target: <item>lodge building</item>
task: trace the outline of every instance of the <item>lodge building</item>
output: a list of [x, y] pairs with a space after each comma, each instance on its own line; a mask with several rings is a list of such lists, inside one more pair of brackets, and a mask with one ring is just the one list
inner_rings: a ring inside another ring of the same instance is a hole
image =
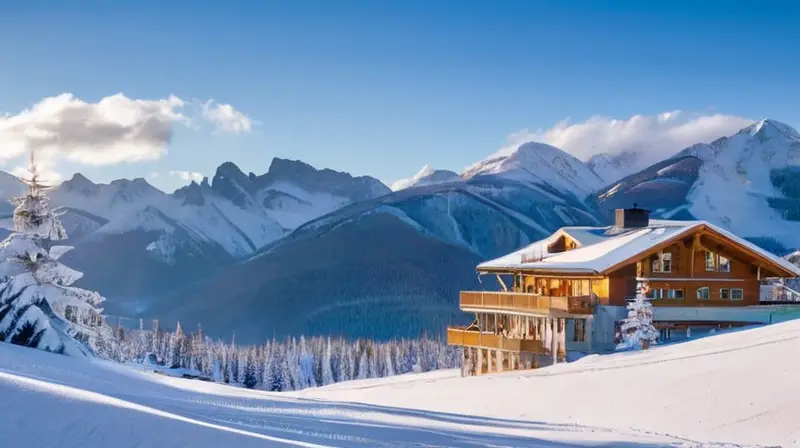
[[565, 227], [546, 238], [505, 256], [477, 265], [478, 274], [495, 276], [502, 291], [461, 291], [460, 309], [476, 316], [471, 326], [447, 329], [447, 343], [464, 347], [464, 375], [509, 370], [534, 368], [567, 360], [573, 355], [612, 351], [616, 344], [617, 325], [627, 314], [626, 303], [635, 296], [638, 281], [650, 285], [648, 295], [654, 307], [654, 323], [660, 331], [662, 341], [688, 337], [689, 332], [766, 323], [800, 316], [800, 306], [772, 302], [776, 279], [800, 277], [800, 269], [791, 263], [719, 227], [704, 221], [677, 221], [649, 220], [649, 211], [635, 208], [615, 210], [615, 225], [606, 227]]

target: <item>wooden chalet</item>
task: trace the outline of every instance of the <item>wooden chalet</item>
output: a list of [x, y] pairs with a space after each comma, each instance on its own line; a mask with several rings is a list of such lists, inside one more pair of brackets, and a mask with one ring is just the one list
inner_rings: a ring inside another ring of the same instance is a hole
[[616, 210], [615, 225], [606, 227], [564, 227], [548, 237], [510, 254], [481, 264], [477, 268], [480, 275], [495, 275], [502, 291], [462, 291], [460, 297], [460, 309], [475, 315], [473, 324], [464, 328], [447, 328], [447, 343], [465, 347], [465, 375], [496, 371], [533, 368], [566, 360], [569, 352], [592, 353], [614, 350], [617, 324], [626, 314], [626, 303], [635, 296], [637, 281], [647, 281], [656, 324], [661, 330], [662, 339], [672, 339], [677, 333], [684, 334], [692, 328], [721, 327], [772, 322], [774, 310], [759, 303], [765, 282], [800, 276], [798, 267], [721, 228], [704, 221], [673, 221], [649, 220], [649, 211], [635, 208]]

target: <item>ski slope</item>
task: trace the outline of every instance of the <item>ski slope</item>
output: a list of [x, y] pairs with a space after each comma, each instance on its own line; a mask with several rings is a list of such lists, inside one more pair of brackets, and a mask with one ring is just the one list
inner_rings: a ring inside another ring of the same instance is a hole
[[482, 377], [460, 378], [457, 371], [447, 371], [344, 383], [323, 388], [280, 394], [247, 390], [198, 381], [173, 378], [106, 362], [75, 359], [0, 343], [0, 433], [5, 446], [58, 447], [272, 446], [335, 447], [501, 446], [505, 447], [572, 446], [644, 447], [681, 446], [796, 446], [800, 437], [800, 376], [796, 353], [800, 353], [800, 321], [719, 335], [642, 352], [589, 357], [576, 362], [530, 372], [512, 372]]

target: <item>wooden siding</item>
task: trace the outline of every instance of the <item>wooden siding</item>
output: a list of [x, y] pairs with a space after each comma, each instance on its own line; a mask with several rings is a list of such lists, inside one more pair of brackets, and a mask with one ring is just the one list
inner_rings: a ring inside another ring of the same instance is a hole
[[[622, 267], [609, 275], [610, 291], [609, 305], [625, 305], [625, 299], [635, 295], [636, 277], [648, 278], [650, 288], [679, 289], [684, 291], [684, 299], [652, 299], [653, 306], [744, 306], [759, 304], [760, 284], [758, 276], [760, 262], [753, 254], [737, 249], [731, 249], [721, 241], [708, 234], [696, 233], [662, 248], [657, 252], [641, 257], [633, 263]], [[706, 270], [705, 255], [709, 250], [730, 260], [730, 272], [722, 272], [718, 270]], [[670, 272], [656, 272], [652, 270], [653, 261], [658, 259], [660, 253], [670, 253], [672, 257], [672, 264]], [[720, 288], [741, 288], [745, 297], [741, 300], [720, 299]], [[710, 299], [706, 300], [697, 299], [697, 290], [702, 287], [710, 287]], [[766, 277], [768, 271], [762, 267], [762, 275]]]
[[[648, 282], [651, 288], [680, 289], [684, 291], [684, 300], [670, 299], [652, 299], [651, 303], [655, 306], [707, 307], [723, 306], [727, 307], [734, 306], [743, 306], [758, 305], [760, 296], [760, 283], [754, 279], [739, 281], [681, 281], [666, 279]], [[722, 288], [743, 290], [743, 300], [721, 299], [720, 292]], [[709, 300], [697, 299], [697, 289], [709, 286]]]
[[463, 291], [460, 294], [460, 308], [504, 310], [548, 315], [553, 311], [558, 311], [575, 314], [591, 314], [590, 296], [543, 296], [527, 293]]

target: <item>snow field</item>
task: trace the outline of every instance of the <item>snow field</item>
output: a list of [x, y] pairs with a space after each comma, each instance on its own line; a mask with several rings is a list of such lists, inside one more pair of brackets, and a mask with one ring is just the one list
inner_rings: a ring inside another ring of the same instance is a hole
[[101, 447], [228, 446], [318, 446], [357, 447], [430, 446], [612, 446], [616, 447], [711, 446], [795, 446], [800, 435], [800, 375], [794, 353], [800, 352], [800, 320], [720, 335], [645, 351], [588, 357], [573, 363], [532, 371], [463, 378], [454, 370], [348, 382], [290, 393], [271, 393], [164, 376], [105, 361], [75, 359], [0, 343], [0, 422], [0, 432], [9, 446]]

